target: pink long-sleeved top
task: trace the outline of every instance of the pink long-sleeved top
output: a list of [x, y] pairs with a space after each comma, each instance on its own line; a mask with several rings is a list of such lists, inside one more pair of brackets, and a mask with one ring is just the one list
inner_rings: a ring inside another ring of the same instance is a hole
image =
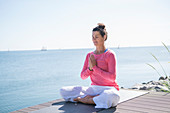
[[[83, 68], [81, 73], [81, 77], [83, 80], [89, 77], [89, 75], [92, 82], [91, 85], [106, 86], [111, 86], [115, 87], [119, 92], [119, 87], [117, 83], [116, 82], [116, 58], [115, 53], [110, 50], [106, 51], [105, 53], [99, 54], [98, 55], [93, 53], [94, 52], [89, 52], [86, 57]], [[93, 54], [97, 62], [97, 65], [92, 68], [93, 70], [94, 71], [90, 71], [89, 68], [89, 58], [91, 54]]]

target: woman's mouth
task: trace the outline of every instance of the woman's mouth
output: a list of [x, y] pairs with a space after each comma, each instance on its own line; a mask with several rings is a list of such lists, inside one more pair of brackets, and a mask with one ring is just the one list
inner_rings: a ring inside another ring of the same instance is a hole
[[93, 42], [95, 44], [98, 42]]

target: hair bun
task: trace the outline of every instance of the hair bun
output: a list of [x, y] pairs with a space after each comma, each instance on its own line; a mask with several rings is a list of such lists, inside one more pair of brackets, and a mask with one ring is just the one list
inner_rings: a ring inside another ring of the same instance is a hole
[[98, 27], [102, 29], [105, 29], [105, 25], [102, 23], [98, 23]]

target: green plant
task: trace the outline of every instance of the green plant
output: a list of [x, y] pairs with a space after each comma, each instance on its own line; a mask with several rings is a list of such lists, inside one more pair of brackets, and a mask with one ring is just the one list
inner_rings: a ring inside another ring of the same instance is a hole
[[[169, 89], [167, 90], [169, 91], [165, 90], [162, 89], [163, 92], [167, 92], [170, 93], [170, 83], [169, 79], [170, 81], [169, 77], [165, 71], [163, 67], [157, 57], [151, 53], [150, 53], [154, 59], [158, 62], [162, 69], [164, 73], [164, 74], [166, 77], [167, 78], [165, 82], [164, 80], [162, 84]], [[161, 75], [154, 66], [148, 63], [145, 63], [148, 65], [157, 72], [160, 77]], [[169, 54], [170, 52], [167, 46], [162, 42], [162, 43], [167, 50]], [[169, 61], [168, 63], [170, 63]]]
[[156, 57], [156, 56], [151, 53], [150, 53], [159, 64], [161, 67], [166, 77], [168, 77], [168, 76], [165, 71], [163, 67], [159, 61]]
[[170, 93], [170, 88], [169, 79], [168, 81], [164, 81], [162, 84], [169, 89], [167, 90], [169, 91], [163, 90], [163, 92], [167, 92]]
[[158, 74], [159, 75], [161, 76], [159, 72], [157, 71], [155, 67], [150, 64], [146, 63], [148, 65], [154, 69]]
[[[150, 53], [157, 62], [158, 62], [162, 69], [164, 73], [164, 75], [168, 78], [169, 78], [164, 69], [157, 57], [151, 53]], [[162, 76], [160, 74], [154, 66], [148, 63], [145, 63], [155, 70], [158, 74], [158, 75]], [[169, 54], [170, 52], [167, 46], [162, 42], [162, 43], [167, 50]], [[168, 63], [170, 63], [169, 61]]]
[[170, 53], [170, 52], [167, 46], [162, 42], [162, 43], [169, 53]]

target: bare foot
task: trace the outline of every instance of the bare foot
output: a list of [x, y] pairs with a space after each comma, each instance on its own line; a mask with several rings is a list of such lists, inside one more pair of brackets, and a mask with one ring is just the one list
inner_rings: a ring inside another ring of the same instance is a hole
[[74, 98], [73, 100], [78, 102], [81, 97], [76, 97], [78, 98]]
[[[74, 99], [74, 101], [81, 102], [87, 104], [95, 104], [93, 100], [93, 97], [96, 97], [94, 96], [86, 95], [88, 96], [83, 97], [85, 98], [78, 97]], [[95, 95], [97, 96], [99, 95]]]

